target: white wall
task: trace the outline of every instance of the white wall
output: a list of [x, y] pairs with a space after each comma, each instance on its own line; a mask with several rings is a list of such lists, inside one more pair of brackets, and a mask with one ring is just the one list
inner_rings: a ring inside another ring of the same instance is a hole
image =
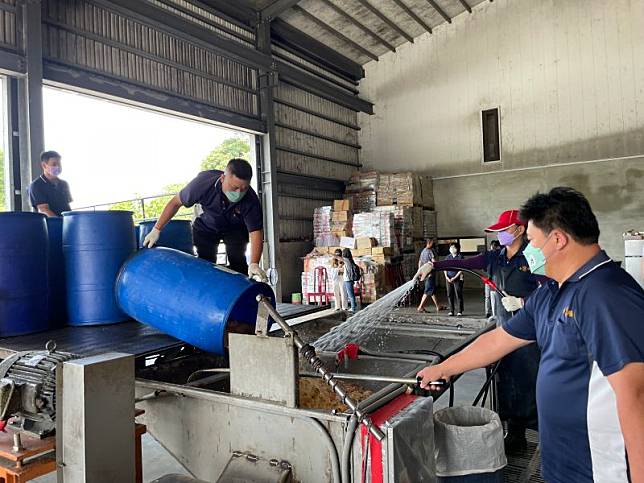
[[[360, 115], [362, 153], [360, 158], [366, 169], [423, 171], [439, 178], [435, 183], [440, 236], [478, 234], [482, 226], [500, 210], [517, 206], [536, 189], [543, 190], [559, 184], [569, 184], [589, 193], [605, 233], [602, 241], [617, 259], [622, 256], [621, 230], [628, 228], [644, 229], [644, 157], [630, 157], [644, 154], [644, 0], [500, 0], [479, 4], [471, 15], [463, 14], [429, 34], [365, 66], [366, 77], [360, 85], [361, 95], [375, 103], [375, 116]], [[502, 162], [482, 164], [480, 110], [498, 106], [501, 110]], [[573, 165], [563, 169], [554, 165], [609, 158], [628, 159]]]

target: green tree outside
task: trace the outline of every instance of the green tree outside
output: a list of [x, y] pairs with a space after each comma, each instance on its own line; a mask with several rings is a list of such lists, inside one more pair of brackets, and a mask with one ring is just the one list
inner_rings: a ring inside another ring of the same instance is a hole
[[[165, 186], [163, 191], [166, 195], [156, 198], [144, 200], [145, 210], [145, 214], [140, 200], [130, 201], [124, 201], [110, 205], [109, 210], [124, 210], [133, 212], [135, 221], [158, 218], [169, 200], [185, 186], [187, 182], [182, 183], [177, 183]], [[250, 146], [246, 139], [238, 136], [226, 139], [219, 146], [214, 149], [201, 161], [201, 170], [209, 170], [214, 169], [223, 170], [226, 166], [229, 160], [233, 158], [240, 158], [249, 160], [250, 156]], [[192, 208], [186, 208], [182, 207], [174, 218], [181, 219], [191, 219], [193, 212]], [[141, 198], [137, 193], [134, 197]]]
[[250, 159], [250, 146], [246, 139], [239, 137], [233, 137], [224, 140], [219, 146], [209, 153], [207, 157], [201, 162], [201, 170], [224, 170], [229, 160], [233, 158], [240, 158], [248, 160]]

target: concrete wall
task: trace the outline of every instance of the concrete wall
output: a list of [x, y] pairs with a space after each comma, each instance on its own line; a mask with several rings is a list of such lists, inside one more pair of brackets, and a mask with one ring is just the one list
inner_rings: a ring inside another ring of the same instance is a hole
[[[422, 171], [436, 177], [435, 187], [440, 236], [474, 235], [501, 210], [518, 206], [533, 192], [559, 185], [572, 185], [588, 195], [598, 215], [603, 233], [602, 242], [614, 258], [623, 257], [621, 232], [629, 228], [644, 229], [644, 30], [644, 0], [500, 0], [479, 4], [471, 15], [462, 13], [452, 24], [443, 26], [375, 62], [366, 65], [366, 79], [360, 84], [361, 95], [375, 103], [375, 116], [360, 116], [363, 169]], [[482, 164], [480, 110], [500, 106], [502, 161]]]

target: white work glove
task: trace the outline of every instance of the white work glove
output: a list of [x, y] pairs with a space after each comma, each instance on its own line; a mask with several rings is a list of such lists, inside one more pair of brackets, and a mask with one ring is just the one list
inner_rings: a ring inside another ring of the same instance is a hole
[[266, 274], [264, 270], [256, 263], [251, 263], [248, 268], [248, 278], [261, 282], [267, 283], [268, 279]]
[[427, 276], [432, 272], [433, 268], [433, 263], [431, 262], [427, 262], [419, 268], [414, 277], [414, 280], [419, 280], [424, 281]]
[[501, 301], [504, 307], [507, 312], [515, 312], [523, 308], [524, 303], [522, 298], [511, 296], [506, 296], [501, 299]]
[[158, 242], [160, 235], [160, 230], [155, 227], [153, 227], [153, 228], [144, 239], [143, 244], [144, 247], [151, 248]]

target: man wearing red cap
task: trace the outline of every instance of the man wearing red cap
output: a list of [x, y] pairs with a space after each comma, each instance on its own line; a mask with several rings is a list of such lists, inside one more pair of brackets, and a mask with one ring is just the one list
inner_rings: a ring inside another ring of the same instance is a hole
[[[433, 270], [444, 270], [448, 268], [463, 268], [473, 270], [485, 270], [505, 296], [494, 298], [497, 325], [501, 326], [512, 317], [515, 312], [522, 308], [525, 299], [538, 287], [539, 281], [538, 277], [531, 273], [523, 252], [528, 244], [526, 236], [526, 224], [520, 219], [518, 210], [507, 210], [500, 214], [496, 223], [486, 228], [485, 231], [496, 233], [502, 249], [498, 251], [491, 251], [463, 260], [444, 260], [422, 266], [417, 275], [422, 279]], [[525, 430], [529, 427], [537, 429], [536, 380], [540, 357], [538, 348], [533, 344], [509, 354], [501, 360], [498, 371], [499, 413], [502, 420], [507, 422], [506, 448], [510, 450], [526, 448]]]

